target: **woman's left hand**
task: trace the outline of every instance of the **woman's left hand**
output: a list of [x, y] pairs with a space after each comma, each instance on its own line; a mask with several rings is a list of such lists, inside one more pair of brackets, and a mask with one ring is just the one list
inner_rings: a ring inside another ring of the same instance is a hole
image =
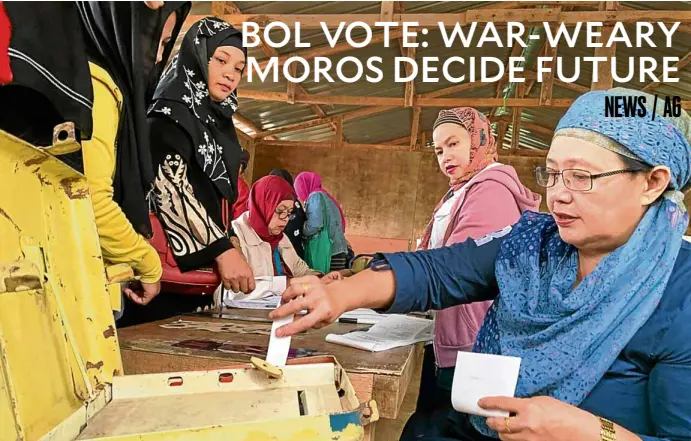
[[478, 404], [482, 408], [490, 410], [501, 410], [510, 412], [513, 416], [507, 418], [491, 417], [487, 419], [488, 426], [499, 433], [499, 439], [509, 441], [547, 441], [558, 440], [565, 441], [596, 440], [600, 438], [600, 420], [592, 414], [571, 405], [550, 397], [541, 396], [527, 399], [507, 397], [489, 397], [481, 399]]

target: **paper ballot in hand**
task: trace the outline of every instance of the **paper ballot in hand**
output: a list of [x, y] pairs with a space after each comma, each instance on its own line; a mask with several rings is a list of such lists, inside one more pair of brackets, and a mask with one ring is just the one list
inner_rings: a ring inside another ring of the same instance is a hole
[[[255, 277], [255, 290], [247, 294], [240, 292], [236, 293], [230, 290], [224, 289], [223, 296], [224, 306], [251, 309], [264, 309], [271, 308], [271, 305], [276, 303], [274, 297], [279, 298], [286, 289], [287, 281], [285, 276], [266, 277]], [[272, 304], [267, 306], [266, 303], [261, 301], [265, 299]]]
[[[280, 327], [290, 323], [293, 321], [294, 315], [289, 315], [289, 316], [273, 321], [271, 332], [270, 340], [267, 353], [266, 361], [270, 364], [279, 367], [285, 366], [287, 361], [291, 342], [291, 337], [276, 337], [276, 330]], [[275, 305], [276, 309], [280, 304], [280, 297]]]
[[510, 413], [503, 411], [482, 409], [477, 404], [480, 399], [492, 396], [514, 396], [519, 373], [521, 358], [504, 356], [458, 351], [452, 389], [452, 407], [459, 412], [488, 417], [508, 417]]

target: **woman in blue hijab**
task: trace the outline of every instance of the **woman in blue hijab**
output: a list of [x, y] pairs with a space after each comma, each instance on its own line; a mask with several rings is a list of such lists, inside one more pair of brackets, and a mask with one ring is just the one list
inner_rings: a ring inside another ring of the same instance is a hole
[[[379, 255], [370, 270], [327, 286], [312, 278], [293, 279], [283, 301], [293, 300], [272, 313], [276, 318], [305, 309], [310, 313], [277, 332], [280, 336], [332, 322], [343, 312], [361, 307], [383, 309], [392, 314], [439, 309], [475, 301], [494, 300], [476, 341], [474, 351], [522, 358], [516, 397], [483, 397], [480, 407], [511, 412], [508, 418], [487, 418], [456, 413], [450, 406], [440, 414], [416, 418], [410, 431], [415, 440], [490, 440], [496, 438], [514, 441], [583, 440], [691, 440], [691, 339], [688, 332], [691, 321], [691, 245], [681, 239], [689, 223], [682, 192], [691, 176], [690, 117], [685, 113], [676, 119], [652, 111], [653, 96], [627, 89], [588, 92], [577, 99], [559, 123], [544, 166], [536, 170], [538, 183], [546, 189], [550, 214], [526, 213], [518, 223], [494, 234], [437, 250]], [[608, 96], [646, 96], [648, 111], [645, 117], [605, 117], [605, 103]]]

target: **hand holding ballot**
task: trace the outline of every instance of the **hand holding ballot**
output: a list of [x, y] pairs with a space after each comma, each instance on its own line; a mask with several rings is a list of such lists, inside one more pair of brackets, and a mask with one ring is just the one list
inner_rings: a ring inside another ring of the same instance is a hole
[[291, 323], [278, 329], [276, 333], [278, 337], [292, 335], [310, 328], [320, 328], [336, 321], [343, 313], [360, 308], [382, 309], [388, 307], [393, 299], [395, 283], [393, 275], [390, 271], [376, 272], [367, 270], [346, 279], [327, 284], [323, 283], [317, 276], [308, 276], [291, 279], [288, 289], [282, 294], [282, 301], [283, 305], [271, 313], [270, 317], [274, 320], [292, 315], [304, 310], [308, 313]]
[[554, 440], [573, 441], [591, 439], [598, 440], [600, 436], [601, 423], [597, 417], [590, 413], [551, 397], [543, 396], [530, 398], [490, 397], [481, 399], [478, 404], [482, 409], [509, 412], [514, 416], [506, 417], [491, 417], [487, 419], [487, 425], [498, 433], [501, 440], [522, 441], [550, 441]]

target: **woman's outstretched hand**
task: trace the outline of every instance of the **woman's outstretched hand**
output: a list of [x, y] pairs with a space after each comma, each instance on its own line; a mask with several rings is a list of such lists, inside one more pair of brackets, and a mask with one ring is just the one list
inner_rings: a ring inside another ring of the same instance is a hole
[[310, 328], [320, 328], [334, 322], [342, 313], [346, 312], [346, 307], [335, 292], [340, 282], [336, 282], [326, 285], [315, 275], [290, 279], [290, 285], [282, 295], [282, 306], [271, 312], [270, 318], [274, 320], [298, 313], [303, 310], [308, 310], [307, 314], [280, 328], [275, 332], [278, 337], [293, 335]]

